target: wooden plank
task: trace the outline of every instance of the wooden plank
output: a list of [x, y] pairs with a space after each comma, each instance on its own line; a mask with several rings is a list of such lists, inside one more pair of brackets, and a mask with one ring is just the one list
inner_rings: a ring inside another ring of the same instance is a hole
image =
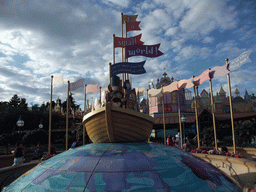
[[147, 119], [147, 120], [152, 122], [153, 124], [155, 121], [155, 119], [147, 114], [146, 114], [139, 112], [138, 112], [134, 110], [124, 108], [112, 106], [112, 111], [115, 111], [121, 114], [121, 113], [133, 115], [131, 116], [137, 116], [139, 118]]
[[101, 131], [103, 132], [97, 132], [90, 134], [90, 139], [94, 142], [97, 140], [102, 137], [107, 137], [108, 138], [107, 132], [105, 131]]
[[120, 124], [120, 123], [128, 125], [131, 127], [133, 127], [141, 130], [148, 131], [152, 132], [153, 125], [151, 123], [145, 122], [139, 122], [124, 120], [121, 119], [121, 120], [117, 118], [116, 118], [114, 119], [113, 120], [113, 124], [117, 124], [116, 123]]
[[104, 132], [102, 131], [106, 132], [106, 136], [107, 135], [107, 131], [105, 125], [103, 125], [101, 126], [95, 127], [88, 130], [87, 132], [88, 136], [90, 134], [96, 134], [98, 132]]
[[143, 132], [137, 129], [132, 128], [126, 125], [123, 125], [121, 129], [115, 129], [114, 133], [119, 132], [123, 134], [132, 135], [142, 135], [138, 137], [140, 137], [144, 138], [144, 137], [148, 138], [148, 136], [152, 133], [150, 132]]
[[113, 114], [112, 112], [112, 118], [125, 120], [134, 122], [138, 123], [143, 122], [147, 122], [151, 124], [153, 128], [153, 124], [152, 122], [147, 120], [147, 119], [140, 118], [136, 116], [128, 115], [121, 113], [114, 112]]
[[88, 132], [92, 129], [95, 130], [93, 129], [97, 130], [99, 126], [101, 128], [106, 128], [106, 122], [101, 122], [99, 121], [97, 125], [96, 123], [90, 124], [85, 124], [86, 128], [86, 129]]
[[129, 132], [128, 134], [121, 132], [118, 130], [116, 130], [116, 135], [118, 135], [117, 139], [118, 138], [120, 138], [125, 137], [123, 141], [128, 141], [132, 142], [137, 141], [147, 141], [148, 138], [144, 136]]
[[109, 143], [110, 142], [108, 136], [109, 135], [104, 135], [106, 136], [103, 136], [95, 138], [95, 142], [93, 143]]
[[106, 116], [106, 123], [107, 127], [106, 125], [107, 132], [110, 142], [115, 142], [115, 140], [113, 132], [112, 124], [111, 111], [111, 105], [110, 103], [106, 103], [105, 118]]

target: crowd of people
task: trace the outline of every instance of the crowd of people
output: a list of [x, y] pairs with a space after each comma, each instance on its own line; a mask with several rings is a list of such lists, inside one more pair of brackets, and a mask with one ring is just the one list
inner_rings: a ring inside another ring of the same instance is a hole
[[[54, 156], [56, 153], [56, 149], [54, 145], [52, 143], [50, 148], [50, 152], [49, 154], [45, 152], [43, 147], [42, 146], [40, 142], [38, 142], [34, 150], [33, 156], [32, 160], [37, 160], [41, 159], [45, 156], [50, 157]], [[23, 147], [21, 142], [18, 142], [14, 151], [14, 162], [12, 166], [20, 165], [24, 163], [25, 161], [25, 149]]]
[[[166, 140], [168, 146], [172, 146], [180, 149], [181, 147], [181, 139], [179, 131], [175, 136], [172, 137], [171, 135], [168, 136], [167, 141]], [[191, 147], [190, 145], [191, 145], [188, 136], [187, 138], [186, 136], [185, 141], [183, 144], [183, 149], [187, 149]]]

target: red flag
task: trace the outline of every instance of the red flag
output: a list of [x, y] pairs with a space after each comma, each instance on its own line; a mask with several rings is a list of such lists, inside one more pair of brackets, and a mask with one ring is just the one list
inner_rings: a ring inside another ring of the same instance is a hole
[[180, 80], [178, 83], [178, 89], [186, 88], [190, 88], [194, 86], [193, 81], [192, 83], [193, 78], [193, 77], [189, 79]]
[[215, 77], [228, 75], [230, 71], [228, 69], [228, 65], [230, 64], [226, 64], [222, 66], [219, 66], [215, 67], [210, 70], [210, 77], [211, 79]]
[[153, 45], [131, 45], [127, 47], [126, 48], [126, 58], [128, 58], [134, 56], [140, 56], [153, 57], [157, 57], [162, 55], [164, 54], [160, 51], [159, 50], [160, 42], [159, 44]]
[[125, 38], [119, 37], [115, 37], [115, 48], [118, 47], [123, 47], [131, 45], [140, 45], [144, 43], [141, 40], [140, 42], [141, 36], [143, 34], [139, 34], [139, 35], [133, 37]]
[[194, 78], [193, 81], [194, 85], [196, 86], [200, 85], [205, 81], [210, 79], [209, 72], [210, 74], [210, 69], [205, 70], [200, 76]]
[[95, 84], [90, 84], [86, 86], [86, 93], [94, 93], [98, 92], [98, 87], [97, 89], [98, 84], [99, 83]]
[[174, 81], [176, 82], [172, 82], [170, 85], [164, 86], [163, 87], [163, 93], [170, 92], [172, 92], [178, 90], [178, 81]]
[[139, 26], [140, 22], [141, 21], [137, 22], [128, 22], [126, 25], [126, 30], [127, 32], [132, 31], [141, 30]]
[[123, 15], [123, 23], [128, 22], [126, 23], [131, 22], [135, 22], [138, 16], [139, 15]]

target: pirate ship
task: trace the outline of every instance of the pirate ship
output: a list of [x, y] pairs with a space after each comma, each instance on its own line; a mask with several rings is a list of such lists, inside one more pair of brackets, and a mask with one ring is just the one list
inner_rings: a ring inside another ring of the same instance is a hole
[[[154, 118], [144, 113], [138, 112], [136, 105], [136, 97], [135, 90], [131, 89], [131, 85], [129, 82], [128, 74], [141, 74], [146, 72], [143, 66], [146, 61], [135, 63], [128, 62], [128, 57], [137, 56], [156, 57], [164, 54], [158, 50], [160, 44], [154, 45], [143, 45], [142, 40], [140, 42], [141, 34], [130, 38], [123, 38], [123, 30], [121, 27], [122, 37], [117, 37], [113, 34], [113, 65], [109, 65], [110, 83], [109, 89], [108, 91], [105, 105], [85, 115], [83, 119], [83, 123], [89, 137], [94, 143], [135, 142], [145, 141], [150, 137], [154, 123]], [[126, 15], [124, 18], [122, 14], [122, 28], [125, 23], [126, 34], [128, 31], [141, 30], [138, 26], [140, 24], [136, 20], [137, 16], [130, 16]], [[122, 63], [115, 63], [115, 48], [120, 47], [125, 53], [125, 58], [122, 58]], [[123, 73], [121, 82], [117, 74]], [[141, 51], [134, 51], [139, 49]]]

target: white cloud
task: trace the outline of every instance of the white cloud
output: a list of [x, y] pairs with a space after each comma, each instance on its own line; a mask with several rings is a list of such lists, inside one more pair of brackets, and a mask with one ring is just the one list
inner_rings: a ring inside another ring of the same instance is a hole
[[223, 57], [228, 58], [231, 60], [234, 59], [238, 56], [243, 52], [247, 50], [245, 49], [241, 49], [237, 47], [237, 43], [235, 41], [231, 40], [229, 40], [229, 41], [217, 44], [216, 49], [216, 53], [214, 55], [217, 57], [225, 56]]
[[214, 41], [214, 39], [215, 38], [211, 37], [208, 36], [204, 38], [203, 42], [206, 43], [210, 43]]
[[[133, 36], [142, 33], [142, 40], [146, 45], [161, 43], [160, 50], [165, 54], [157, 58], [132, 57], [128, 60], [132, 62], [146, 60], [145, 66], [147, 73], [142, 75], [131, 75], [134, 86], [138, 85], [145, 87], [150, 79], [162, 78], [163, 68], [166, 68], [167, 73], [179, 78], [190, 78], [195, 70], [199, 70], [195, 64], [192, 72], [188, 70], [191, 63], [209, 63], [208, 65], [214, 67], [216, 59], [228, 57], [233, 60], [247, 48], [245, 40], [253, 40], [255, 31], [249, 26], [235, 33], [237, 22], [237, 14], [240, 14], [239, 9], [234, 9], [230, 6], [231, 2], [207, 0], [203, 1], [195, 0], [154, 0], [132, 1], [106, 0], [99, 2], [86, 0], [82, 1], [60, 1], [54, 0], [50, 2], [28, 0], [27, 2], [17, 0], [1, 4], [0, 11], [1, 24], [0, 43], [0, 76], [4, 97], [12, 96], [16, 93], [22, 96], [27, 96], [36, 102], [49, 100], [50, 75], [55, 74], [65, 74], [65, 81], [86, 78], [87, 83], [98, 83], [104, 87], [108, 82], [108, 64], [113, 58], [113, 49], [112, 34], [120, 35], [120, 12], [130, 15], [137, 14], [140, 22], [141, 31], [128, 32], [128, 36]], [[62, 100], [66, 99], [66, 85], [54, 88], [54, 99], [60, 96]], [[83, 102], [82, 90], [74, 92], [76, 101]], [[117, 47], [115, 55], [116, 62], [121, 62], [121, 49]], [[225, 36], [218, 35], [225, 30]], [[244, 37], [239, 36], [249, 31]], [[239, 34], [238, 38], [233, 36]], [[21, 89], [26, 89], [27, 93]]]
[[185, 15], [179, 25], [183, 31], [184, 30], [187, 34], [190, 34], [199, 33], [203, 35], [207, 35], [212, 31], [215, 29], [222, 29], [220, 30], [230, 29], [234, 28], [237, 24], [236, 18], [236, 14], [233, 10], [232, 8], [226, 6], [224, 1], [204, 0], [206, 1], [194, 1], [197, 2], [193, 5], [190, 5], [190, 10], [186, 11]]
[[123, 7], [128, 7], [130, 5], [131, 1], [132, 0], [103, 0], [103, 2], [107, 4], [112, 3], [115, 5]]
[[167, 28], [165, 35], [167, 36], [171, 36], [175, 35], [178, 30], [178, 27], [172, 27], [168, 29]]

